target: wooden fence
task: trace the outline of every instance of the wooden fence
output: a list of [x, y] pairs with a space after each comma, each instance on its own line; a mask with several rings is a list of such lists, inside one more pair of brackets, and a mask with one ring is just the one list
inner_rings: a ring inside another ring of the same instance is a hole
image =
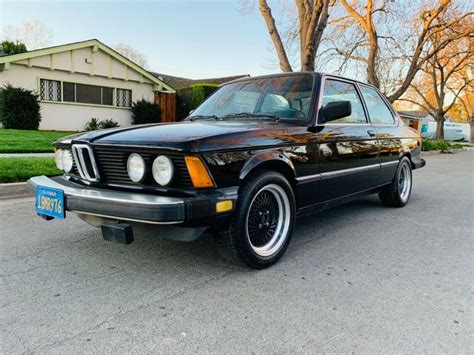
[[160, 105], [161, 109], [161, 122], [174, 122], [176, 119], [176, 93], [155, 92], [154, 100], [156, 104]]

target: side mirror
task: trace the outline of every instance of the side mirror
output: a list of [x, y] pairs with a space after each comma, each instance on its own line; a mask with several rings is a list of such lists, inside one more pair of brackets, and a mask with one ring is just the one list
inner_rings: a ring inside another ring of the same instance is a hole
[[323, 122], [328, 122], [342, 118], [350, 116], [352, 112], [351, 103], [350, 101], [334, 101], [327, 104], [323, 107], [321, 111], [323, 116]]
[[190, 110], [189, 113], [190, 116], [194, 111], [195, 110]]

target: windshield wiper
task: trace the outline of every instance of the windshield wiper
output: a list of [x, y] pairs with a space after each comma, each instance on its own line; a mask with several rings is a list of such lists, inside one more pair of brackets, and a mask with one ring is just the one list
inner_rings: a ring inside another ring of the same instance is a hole
[[224, 116], [220, 118], [223, 118], [221, 119], [236, 117], [252, 118], [255, 117], [270, 118], [276, 120], [274, 121], [279, 121], [280, 119], [281, 118], [275, 115], [267, 114], [252, 113], [246, 112], [240, 112], [242, 113], [228, 114]]
[[189, 119], [191, 121], [193, 121], [197, 119], [213, 119], [217, 120], [219, 118], [215, 115], [197, 115], [193, 116], [190, 116]]

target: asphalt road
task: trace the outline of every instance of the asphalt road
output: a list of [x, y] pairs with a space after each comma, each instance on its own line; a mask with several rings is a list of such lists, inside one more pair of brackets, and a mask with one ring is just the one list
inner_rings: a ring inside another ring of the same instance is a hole
[[375, 196], [298, 221], [291, 245], [282, 261], [268, 270], [252, 271], [228, 265], [219, 257], [210, 237], [188, 244], [138, 237], [132, 245], [124, 246], [104, 241], [99, 231], [83, 223], [71, 213], [65, 221], [46, 222], [34, 215], [32, 201], [0, 202], [0, 308], [0, 353], [155, 352], [258, 352], [431, 352], [474, 353], [473, 323], [474, 151], [452, 155], [428, 156], [428, 167], [414, 172], [414, 189], [409, 205], [401, 209], [382, 208]]

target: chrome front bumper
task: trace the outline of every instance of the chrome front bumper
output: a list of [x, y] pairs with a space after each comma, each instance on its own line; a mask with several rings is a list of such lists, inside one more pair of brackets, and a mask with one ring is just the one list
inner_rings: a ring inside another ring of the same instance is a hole
[[59, 189], [64, 191], [66, 210], [79, 213], [118, 220], [155, 224], [171, 225], [200, 220], [217, 215], [215, 208], [216, 203], [223, 200], [233, 200], [234, 207], [237, 197], [237, 188], [214, 190], [196, 197], [179, 198], [146, 194], [133, 192], [102, 189], [81, 185], [70, 181], [60, 176], [55, 177], [37, 176], [28, 180], [28, 186], [33, 190], [39, 185]]

